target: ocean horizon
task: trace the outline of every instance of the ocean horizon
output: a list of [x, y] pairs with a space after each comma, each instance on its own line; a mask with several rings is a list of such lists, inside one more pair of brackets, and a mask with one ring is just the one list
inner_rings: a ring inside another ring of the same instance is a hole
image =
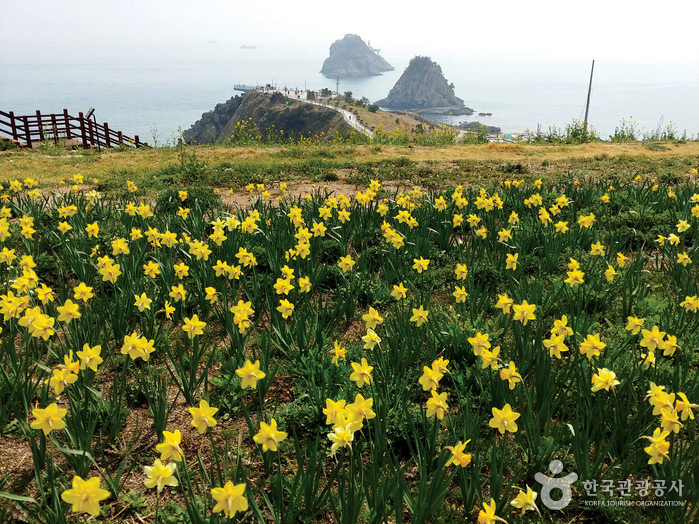
[[[100, 60], [0, 60], [0, 109], [18, 115], [68, 111], [72, 114], [94, 107], [98, 122], [108, 122], [111, 128], [153, 144], [154, 136], [160, 144], [170, 143], [216, 105], [242, 93], [234, 91], [234, 84], [257, 85], [273, 84], [280, 88], [336, 89], [336, 80], [324, 78], [319, 72], [325, 57], [320, 51], [302, 56], [286, 55], [259, 48], [234, 50], [229, 59], [165, 60], [104, 59]], [[452, 55], [444, 58], [432, 57], [441, 67], [446, 78], [455, 85], [455, 93], [476, 113], [471, 116], [441, 118], [450, 123], [479, 120], [482, 124], [500, 127], [503, 133], [558, 129], [584, 117], [591, 63], [576, 61], [529, 62], [459, 59]], [[699, 134], [699, 72], [668, 64], [613, 64], [596, 61], [590, 102], [589, 123], [603, 139], [608, 139], [622, 119], [634, 121], [641, 132], [649, 133], [672, 126], [678, 134], [696, 138]], [[351, 91], [355, 98], [366, 97], [372, 102], [385, 97], [408, 65], [410, 56], [394, 58], [381, 53], [396, 69], [377, 77], [340, 79], [339, 92]], [[493, 114], [487, 117], [478, 117], [479, 112]]]

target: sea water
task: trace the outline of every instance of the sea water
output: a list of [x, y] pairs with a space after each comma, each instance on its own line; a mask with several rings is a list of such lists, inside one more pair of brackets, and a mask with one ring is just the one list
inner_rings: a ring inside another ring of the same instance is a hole
[[[237, 50], [226, 60], [205, 57], [199, 60], [148, 60], [113, 58], [91, 61], [71, 59], [56, 61], [0, 59], [0, 111], [14, 111], [15, 115], [69, 111], [73, 116], [94, 106], [97, 122], [108, 122], [111, 128], [150, 142], [173, 143], [181, 130], [186, 130], [206, 111], [236, 95], [234, 84], [257, 85], [272, 84], [279, 88], [351, 91], [355, 99], [365, 97], [372, 102], [385, 97], [408, 65], [409, 56], [390, 61], [396, 70], [373, 77], [333, 80], [320, 75], [324, 51], [303, 56], [284, 56], [258, 49]], [[439, 63], [445, 77], [455, 85], [455, 93], [477, 114], [463, 117], [438, 117], [442, 122], [479, 121], [484, 124], [499, 127], [506, 133], [563, 128], [575, 119], [583, 121], [590, 74], [590, 62], [518, 62], [460, 59], [452, 55]], [[623, 119], [633, 119], [641, 130], [648, 133], [672, 125], [680, 134], [699, 135], [699, 70], [666, 64], [615, 64], [596, 62], [595, 67], [588, 120], [602, 138], [607, 139]], [[478, 118], [478, 112], [493, 114]]]

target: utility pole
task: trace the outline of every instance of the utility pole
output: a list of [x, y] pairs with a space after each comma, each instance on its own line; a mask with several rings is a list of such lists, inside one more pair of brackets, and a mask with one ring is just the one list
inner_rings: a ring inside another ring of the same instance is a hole
[[336, 96], [339, 96], [339, 90], [340, 78], [341, 77], [337, 76], [336, 83]]
[[584, 125], [585, 134], [587, 134], [588, 117], [590, 101], [591, 90], [593, 74], [594, 70], [594, 61], [593, 59], [592, 64], [591, 72], [587, 99], [586, 108], [585, 112]]

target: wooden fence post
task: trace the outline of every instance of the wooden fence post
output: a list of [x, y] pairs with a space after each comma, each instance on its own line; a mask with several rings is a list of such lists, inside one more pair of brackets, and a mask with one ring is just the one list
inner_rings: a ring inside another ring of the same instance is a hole
[[57, 126], [56, 115], [55, 114], [51, 114], [51, 123], [54, 136], [54, 144], [57, 145], [58, 143], [58, 131]]
[[139, 136], [140, 135], [135, 135], [134, 140], [135, 138], [135, 147], [138, 148], [140, 147]]
[[106, 147], [111, 147], [110, 132], [108, 125], [109, 124], [105, 122], [103, 125], [105, 137]]
[[122, 131], [119, 131], [118, 134], [118, 142], [120, 146], [123, 145], [123, 135]]
[[83, 148], [87, 148], [88, 147], [88, 143], [86, 131], [85, 126], [85, 121], [84, 117], [83, 112], [79, 112], [79, 119], [80, 131], [82, 140]]
[[95, 142], [93, 130], [93, 123], [91, 119], [87, 119], [89, 134], [90, 141], [90, 145], [92, 148], [95, 144]]
[[19, 136], [17, 132], [17, 128], [16, 126], [14, 113], [11, 110], [9, 113], [10, 119], [10, 123], [13, 136], [13, 139], [19, 141]]
[[22, 118], [24, 125], [24, 127], [26, 138], [27, 147], [32, 148], [33, 148], [31, 139], [31, 135], [29, 127], [28, 118], [25, 114]]
[[44, 142], [44, 137], [41, 114], [39, 110], [37, 110], [36, 113], [39, 135], [40, 142]]
[[66, 139], [68, 140], [72, 139], [71, 127], [70, 120], [67, 109], [64, 109], [63, 114], [65, 123], [66, 133]]

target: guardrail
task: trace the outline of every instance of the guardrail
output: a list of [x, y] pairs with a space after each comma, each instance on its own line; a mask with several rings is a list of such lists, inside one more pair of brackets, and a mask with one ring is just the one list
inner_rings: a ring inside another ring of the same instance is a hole
[[0, 110], [0, 139], [11, 140], [21, 147], [37, 147], [41, 142], [52, 140], [56, 143], [63, 141], [87, 148], [109, 148], [123, 146], [139, 148], [148, 146], [147, 142], [141, 142], [138, 135], [133, 138], [126, 136], [121, 132], [110, 129], [108, 123], [99, 124], [80, 112], [77, 117], [69, 115], [66, 108], [59, 114], [42, 114], [38, 109], [34, 115], [17, 116], [11, 111], [7, 113]]

